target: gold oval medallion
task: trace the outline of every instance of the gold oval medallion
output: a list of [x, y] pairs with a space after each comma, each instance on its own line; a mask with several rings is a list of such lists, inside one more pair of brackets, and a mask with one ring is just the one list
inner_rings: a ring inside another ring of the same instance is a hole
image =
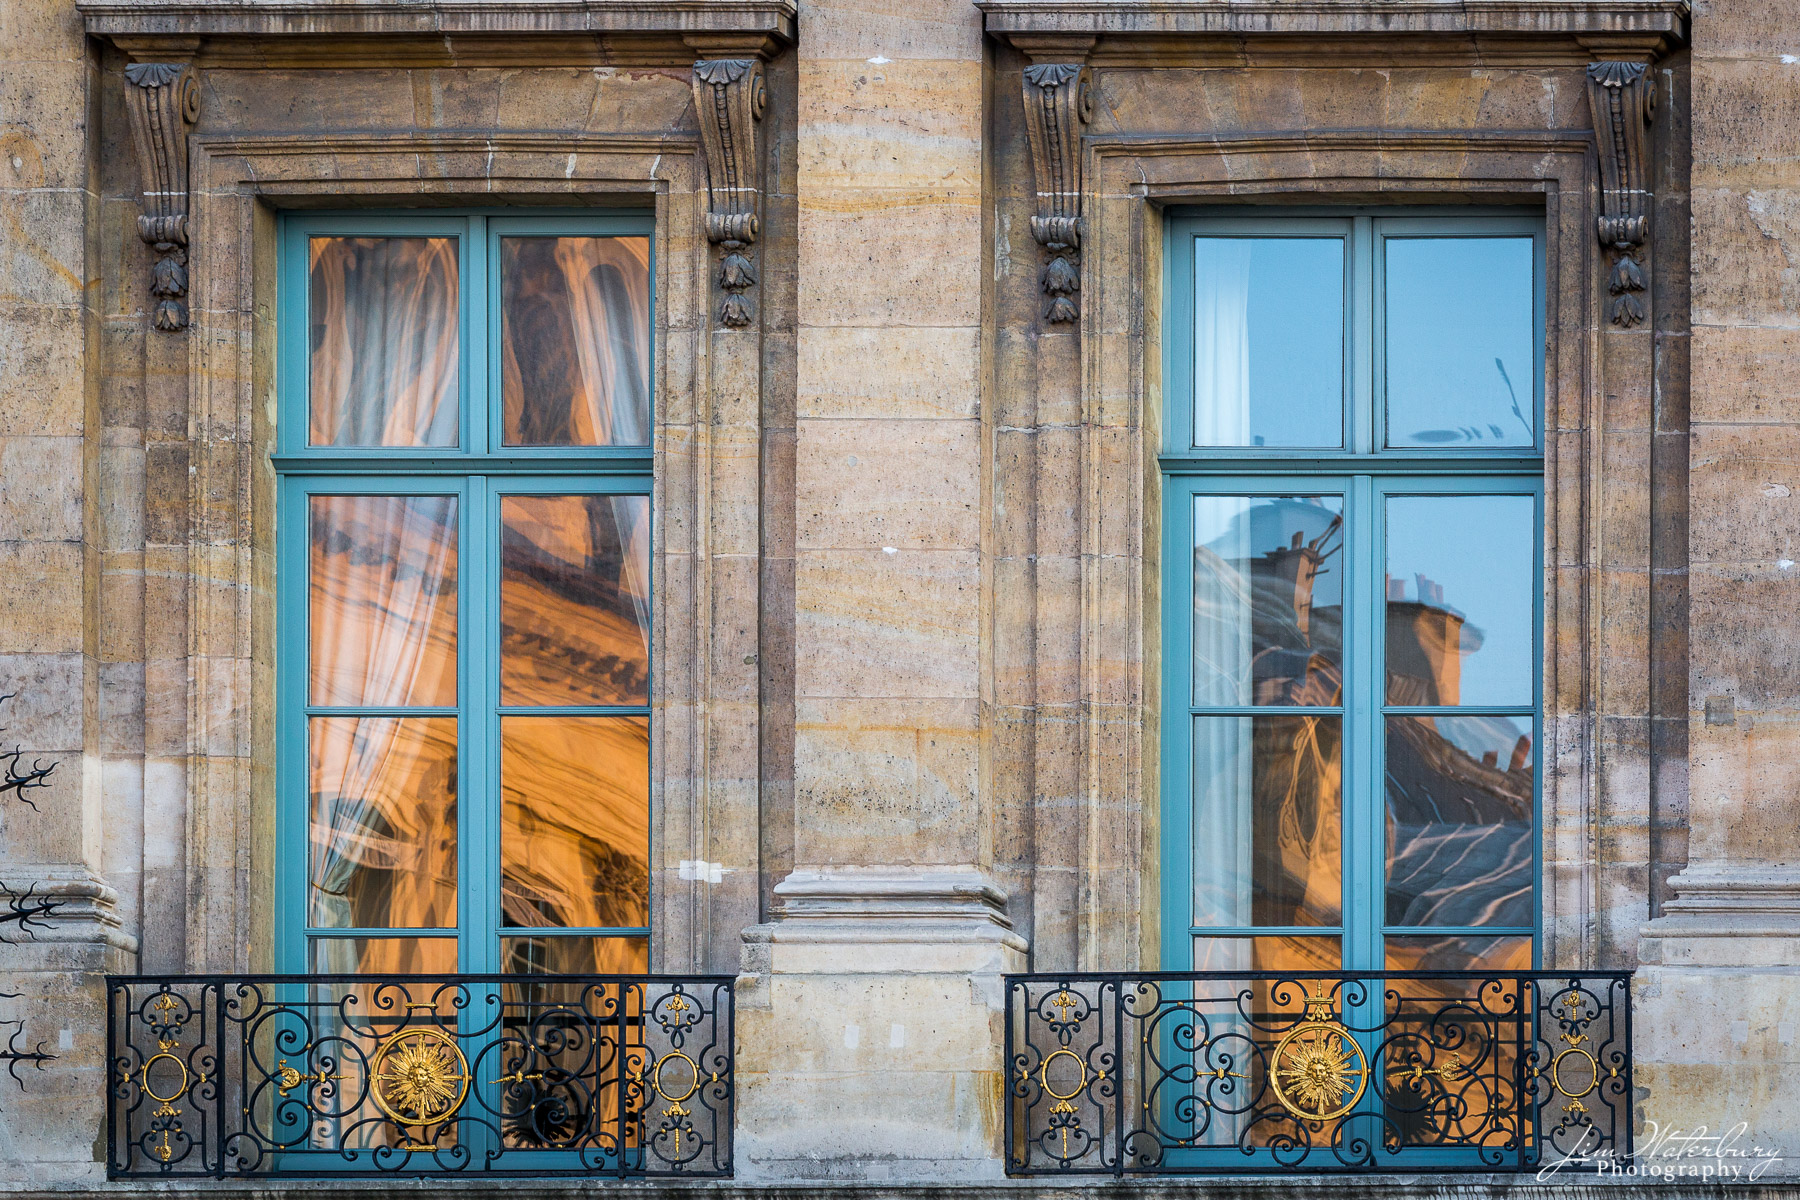
[[370, 1090], [373, 1101], [384, 1114], [403, 1125], [419, 1126], [440, 1122], [456, 1112], [467, 1097], [469, 1080], [467, 1060], [453, 1038], [437, 1029], [416, 1029], [399, 1031], [384, 1041], [370, 1064]]
[[[698, 1065], [692, 1059], [680, 1050], [674, 1050], [662, 1055], [651, 1071], [653, 1085], [661, 1098], [675, 1104], [679, 1104], [695, 1093], [700, 1085]], [[670, 1064], [677, 1061], [683, 1064], [691, 1077], [685, 1082], [685, 1089], [674, 1095], [666, 1084], [665, 1073]]]
[[[187, 1092], [191, 1080], [185, 1063], [175, 1055], [164, 1051], [154, 1055], [143, 1063], [140, 1073], [141, 1087], [146, 1095], [164, 1105], [170, 1104], [179, 1099]], [[174, 1063], [179, 1075], [179, 1082], [173, 1091], [166, 1095], [160, 1094], [151, 1086], [150, 1076], [152, 1067], [162, 1059]]]
[[[1552, 1084], [1557, 1092], [1570, 1099], [1581, 1099], [1597, 1089], [1601, 1079], [1600, 1065], [1594, 1055], [1579, 1047], [1572, 1047], [1562, 1051], [1553, 1059], [1550, 1072]], [[1562, 1077], [1563, 1062], [1572, 1055], [1586, 1061], [1588, 1073], [1586, 1084], [1579, 1091], [1571, 1090]]]

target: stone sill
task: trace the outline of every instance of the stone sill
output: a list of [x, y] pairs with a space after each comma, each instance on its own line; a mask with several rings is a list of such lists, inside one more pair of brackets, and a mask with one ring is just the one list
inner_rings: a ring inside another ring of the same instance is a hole
[[89, 34], [112, 37], [347, 37], [445, 35], [691, 34], [764, 35], [785, 42], [793, 41], [797, 0], [389, 0], [76, 0]]
[[1131, 35], [1208, 34], [1234, 36], [1267, 35], [1574, 35], [1609, 36], [1656, 35], [1671, 41], [1685, 41], [1689, 0], [974, 0], [984, 14], [987, 31], [994, 34]]

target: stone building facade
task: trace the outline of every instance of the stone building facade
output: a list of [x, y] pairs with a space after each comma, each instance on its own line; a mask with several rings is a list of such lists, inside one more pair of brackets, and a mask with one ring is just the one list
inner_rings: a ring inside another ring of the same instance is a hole
[[[1786, 0], [806, 0], [0, 0], [0, 688], [7, 739], [60, 766], [27, 806], [0, 804], [0, 881], [61, 903], [0, 948], [9, 1012], [56, 1059], [0, 1098], [0, 1175], [27, 1194], [109, 1185], [107, 976], [292, 972], [279, 882], [308, 842], [285, 819], [283, 662], [295, 642], [283, 490], [309, 470], [282, 430], [307, 403], [283, 357], [307, 338], [289, 292], [295, 231], [309, 220], [636, 221], [651, 265], [648, 599], [647, 961], [659, 975], [734, 975], [733, 1176], [740, 1184], [958, 1185], [1005, 1178], [1012, 1107], [1008, 975], [1189, 970], [1167, 957], [1171, 759], [1169, 661], [1171, 479], [1215, 468], [1170, 462], [1177, 363], [1191, 361], [1188, 299], [1174, 288], [1177, 220], [1523, 220], [1536, 232], [1533, 442], [1504, 468], [1537, 483], [1534, 742], [1531, 914], [1519, 967], [1629, 972], [1631, 1088], [1622, 1108], [1638, 1133], [1736, 1124], [1800, 1171], [1800, 809], [1800, 635], [1791, 631], [1800, 488], [1800, 73]], [[1451, 281], [1469, 313], [1493, 303], [1475, 272]]]

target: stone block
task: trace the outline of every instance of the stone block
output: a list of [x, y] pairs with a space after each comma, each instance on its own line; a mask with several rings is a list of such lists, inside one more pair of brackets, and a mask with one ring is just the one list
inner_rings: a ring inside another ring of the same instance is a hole
[[960, 60], [965, 63], [979, 62], [983, 54], [983, 38], [979, 13], [956, 5], [923, 5], [906, 0], [835, 0], [831, 3], [808, 7], [807, 32], [796, 52], [802, 60]]
[[858, 866], [875, 860], [899, 863], [955, 863], [972, 861], [978, 856], [985, 834], [980, 797], [981, 734], [978, 709], [972, 700], [900, 699], [799, 699], [795, 712], [795, 852], [801, 862]]
[[796, 568], [796, 689], [800, 697], [972, 698], [978, 690], [979, 604], [980, 574], [977, 554], [968, 551], [879, 549], [871, 551], [812, 551], [801, 554]]
[[1692, 333], [1692, 419], [1697, 422], [1772, 423], [1800, 422], [1800, 394], [1793, 386], [1793, 380], [1800, 375], [1800, 329], [1749, 325], [1714, 325], [1697, 326]]
[[803, 419], [799, 422], [796, 468], [796, 538], [802, 552], [824, 549], [863, 550], [874, 548], [977, 550], [980, 544], [981, 444], [979, 423], [965, 420]]
[[883, 63], [811, 60], [799, 64], [800, 92], [796, 154], [797, 184], [802, 200], [815, 188], [870, 188], [941, 189], [978, 195], [981, 189], [982, 73], [972, 63], [907, 60]]
[[981, 385], [979, 330], [969, 326], [937, 327], [839, 327], [808, 325], [797, 330], [796, 370], [797, 414], [801, 417], [860, 418], [971, 418], [979, 412]]
[[84, 647], [84, 616], [85, 562], [81, 544], [72, 542], [0, 542], [0, 653], [79, 653]]
[[[798, 226], [799, 301], [801, 325], [975, 327], [980, 320], [980, 266], [967, 249], [980, 243], [982, 224], [979, 195], [951, 189], [820, 188], [804, 189], [799, 199]], [[799, 386], [808, 387], [803, 373]]]

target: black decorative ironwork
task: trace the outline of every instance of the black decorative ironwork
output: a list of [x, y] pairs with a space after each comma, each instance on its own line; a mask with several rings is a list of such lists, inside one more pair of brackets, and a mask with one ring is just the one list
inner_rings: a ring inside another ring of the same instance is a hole
[[1191, 1174], [1269, 1171], [1523, 1171], [1571, 1154], [1628, 1159], [1631, 1149], [1630, 973], [1616, 972], [1248, 972], [1024, 975], [1007, 977], [1005, 1130], [1008, 1174]]
[[451, 1173], [644, 1177], [728, 1177], [732, 1174], [734, 1085], [732, 979], [727, 976], [259, 976], [111, 977], [108, 982], [108, 1177], [397, 1175]]

